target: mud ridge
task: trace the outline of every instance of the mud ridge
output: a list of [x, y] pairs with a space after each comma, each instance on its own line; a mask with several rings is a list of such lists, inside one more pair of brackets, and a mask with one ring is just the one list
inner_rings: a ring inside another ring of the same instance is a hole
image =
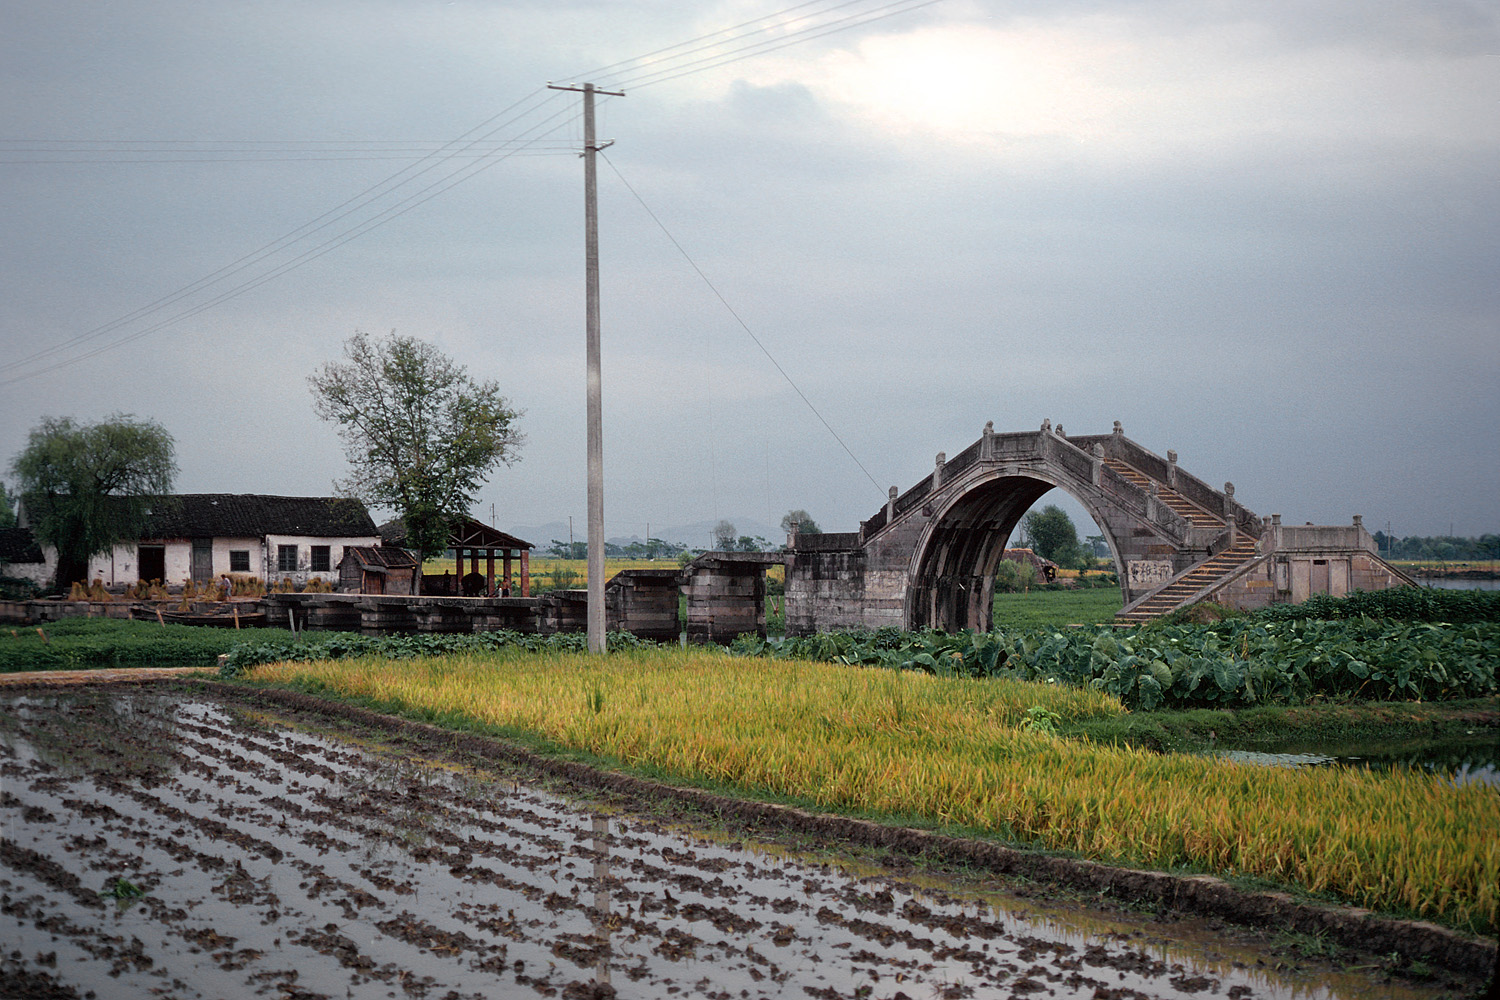
[[[337, 719], [400, 735], [429, 748], [436, 755], [464, 752], [488, 760], [499, 760], [580, 786], [656, 803], [670, 800], [712, 817], [789, 833], [807, 835], [945, 864], [959, 864], [1079, 891], [1105, 894], [1125, 903], [1146, 903], [1255, 928], [1287, 929], [1310, 935], [1322, 935], [1347, 948], [1378, 954], [1395, 952], [1455, 972], [1482, 977], [1495, 975], [1500, 959], [1496, 941], [1474, 937], [1430, 922], [1384, 917], [1360, 908], [1302, 901], [1284, 893], [1248, 891], [1208, 875], [1183, 875], [1118, 867], [1092, 861], [1054, 856], [992, 843], [763, 802], [739, 799], [548, 757], [499, 739], [459, 732], [299, 692], [244, 686], [194, 678], [173, 677], [174, 686], [190, 686], [235, 702], [273, 705], [324, 718]], [[155, 686], [158, 681], [134, 680], [97, 685], [102, 688]]]

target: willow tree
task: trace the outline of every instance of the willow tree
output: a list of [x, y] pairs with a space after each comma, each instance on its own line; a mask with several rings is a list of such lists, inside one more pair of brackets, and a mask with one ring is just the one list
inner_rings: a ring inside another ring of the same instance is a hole
[[173, 439], [159, 423], [118, 414], [98, 423], [81, 425], [68, 418], [45, 418], [30, 433], [26, 448], [14, 459], [13, 470], [33, 533], [41, 544], [53, 546], [59, 555], [55, 583], [59, 591], [86, 578], [89, 558], [110, 551], [116, 543], [140, 537], [154, 504], [171, 491], [176, 470]]
[[393, 334], [378, 342], [358, 331], [343, 344], [345, 361], [327, 363], [309, 379], [317, 415], [337, 425], [352, 472], [335, 487], [376, 507], [396, 510], [404, 520], [408, 543], [427, 559], [446, 549], [452, 524], [474, 506], [480, 486], [499, 465], [515, 462], [524, 439], [514, 427], [521, 413], [510, 406], [494, 381], [479, 382], [429, 342]]

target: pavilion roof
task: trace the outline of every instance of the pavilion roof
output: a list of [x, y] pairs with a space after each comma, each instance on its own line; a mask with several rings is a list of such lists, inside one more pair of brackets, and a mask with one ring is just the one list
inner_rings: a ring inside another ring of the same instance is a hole
[[[478, 521], [471, 517], [465, 517], [455, 522], [450, 532], [448, 548], [509, 550], [518, 549], [532, 550], [533, 544]], [[400, 547], [406, 547], [406, 529], [403, 519], [397, 518], [381, 526], [379, 530], [383, 544]]]

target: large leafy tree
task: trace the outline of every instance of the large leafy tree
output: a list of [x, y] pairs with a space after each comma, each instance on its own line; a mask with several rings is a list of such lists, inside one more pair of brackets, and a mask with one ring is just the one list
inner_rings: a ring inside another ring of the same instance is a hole
[[0, 528], [12, 528], [16, 523], [15, 502], [16, 498], [6, 490], [5, 482], [0, 482]]
[[1079, 556], [1079, 545], [1076, 529], [1066, 512], [1057, 506], [1049, 504], [1040, 510], [1028, 511], [1023, 520], [1023, 527], [1037, 554], [1064, 566], [1075, 566]]
[[428, 342], [394, 334], [377, 341], [358, 331], [344, 343], [344, 362], [329, 362], [309, 378], [317, 414], [336, 425], [353, 471], [338, 487], [374, 506], [396, 510], [404, 520], [408, 543], [428, 559], [447, 548], [451, 524], [476, 504], [478, 488], [498, 465], [516, 462], [523, 438], [514, 426], [521, 414], [502, 397], [497, 383], [475, 381], [457, 364]]
[[781, 526], [784, 533], [791, 534], [794, 530], [801, 534], [821, 534], [821, 529], [806, 510], [796, 509], [788, 512], [781, 520]]
[[55, 582], [59, 590], [86, 577], [89, 557], [109, 550], [118, 542], [140, 537], [155, 497], [171, 493], [176, 470], [174, 440], [159, 423], [118, 414], [98, 423], [81, 425], [68, 418], [46, 418], [30, 432], [26, 448], [14, 459], [13, 469], [31, 526], [39, 542], [56, 548], [59, 559]]

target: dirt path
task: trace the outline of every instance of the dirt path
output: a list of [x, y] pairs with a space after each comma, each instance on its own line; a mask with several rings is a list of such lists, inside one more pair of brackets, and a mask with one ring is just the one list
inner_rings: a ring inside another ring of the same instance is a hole
[[100, 685], [104, 684], [137, 683], [164, 680], [196, 674], [216, 677], [217, 669], [209, 667], [177, 667], [173, 668], [130, 668], [10, 672], [0, 673], [0, 687], [72, 686], [86, 684]]

